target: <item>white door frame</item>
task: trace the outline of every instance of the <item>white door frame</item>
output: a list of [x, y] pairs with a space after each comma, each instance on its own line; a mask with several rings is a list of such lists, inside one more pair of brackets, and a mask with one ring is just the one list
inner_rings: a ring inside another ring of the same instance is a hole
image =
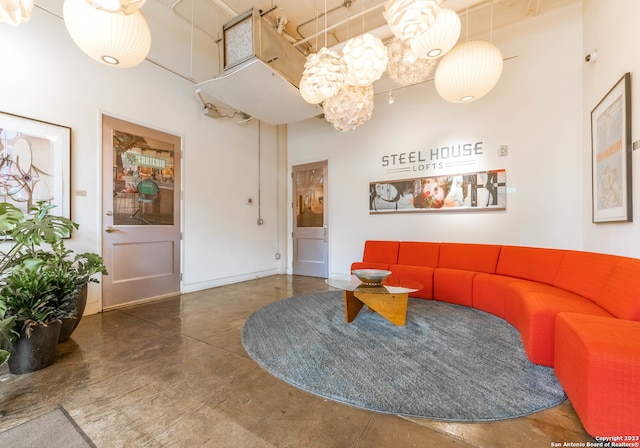
[[296, 244], [294, 236], [296, 213], [295, 197], [296, 189], [294, 185], [295, 181], [293, 174], [295, 167], [303, 167], [311, 165], [322, 165], [326, 166], [326, 174], [324, 177], [324, 183], [323, 187], [325, 199], [323, 204], [325, 240], [326, 244], [326, 276], [328, 277], [331, 271], [330, 266], [330, 233], [331, 235], [330, 222], [329, 203], [331, 200], [329, 189], [328, 175], [330, 166], [328, 157], [315, 160], [297, 162], [289, 165], [288, 180], [289, 190], [288, 197], [288, 207], [290, 231], [289, 234], [290, 241], [288, 255], [288, 263], [287, 274], [294, 274], [293, 270]]

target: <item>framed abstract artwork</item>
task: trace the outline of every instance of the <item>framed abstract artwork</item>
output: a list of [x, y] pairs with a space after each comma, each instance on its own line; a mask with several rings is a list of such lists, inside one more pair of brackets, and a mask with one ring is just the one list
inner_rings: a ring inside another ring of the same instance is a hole
[[71, 128], [7, 113], [0, 112], [0, 201], [12, 203], [25, 212], [33, 205], [41, 201], [45, 201], [56, 206], [52, 214], [70, 218], [70, 168], [71, 146]]
[[591, 113], [592, 173], [592, 219], [594, 223], [624, 221], [628, 222], [632, 221], [632, 179], [631, 162], [632, 164], [630, 74], [626, 73], [601, 100]]
[[410, 212], [498, 210], [506, 210], [506, 171], [502, 169], [460, 174], [406, 179], [389, 181], [371, 182], [369, 189], [369, 213]]

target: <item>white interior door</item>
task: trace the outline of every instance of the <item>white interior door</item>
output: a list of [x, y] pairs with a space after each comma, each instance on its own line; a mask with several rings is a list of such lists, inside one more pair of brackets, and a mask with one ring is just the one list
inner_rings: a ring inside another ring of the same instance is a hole
[[103, 310], [135, 302], [169, 296], [180, 292], [180, 164], [181, 138], [176, 136], [106, 116], [102, 116], [103, 181], [103, 256], [109, 275], [102, 278]]
[[293, 180], [294, 212], [293, 235], [293, 274], [328, 278], [328, 246], [327, 242], [328, 228], [327, 212], [328, 206], [327, 199], [327, 161], [296, 166], [292, 169]]

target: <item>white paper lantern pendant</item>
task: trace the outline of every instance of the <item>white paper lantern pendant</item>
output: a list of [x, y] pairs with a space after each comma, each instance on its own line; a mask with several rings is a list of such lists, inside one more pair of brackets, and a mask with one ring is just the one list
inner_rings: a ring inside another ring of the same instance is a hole
[[323, 108], [326, 120], [333, 125], [334, 128], [343, 132], [351, 131], [362, 125], [371, 118], [374, 106], [374, 92], [372, 86], [354, 86], [346, 84], [337, 95], [331, 97], [326, 99], [323, 104]]
[[419, 36], [434, 24], [439, 13], [443, 0], [387, 0], [383, 15], [392, 31], [395, 36], [401, 39], [411, 39]]
[[389, 58], [387, 72], [390, 78], [395, 82], [403, 86], [406, 86], [426, 81], [431, 74], [436, 63], [434, 59], [422, 59], [417, 57], [413, 52], [409, 46], [409, 42], [393, 37], [387, 47]]
[[344, 60], [347, 66], [345, 82], [354, 86], [365, 86], [370, 85], [381, 77], [387, 67], [388, 60], [387, 49], [380, 39], [370, 34], [364, 34], [349, 40], [345, 45], [342, 51]]
[[435, 59], [443, 56], [454, 47], [459, 38], [461, 30], [461, 22], [457, 13], [451, 9], [441, 8], [434, 25], [419, 36], [409, 40], [410, 46], [417, 57], [428, 59]]
[[460, 44], [443, 57], [437, 67], [435, 77], [435, 87], [439, 95], [447, 101], [454, 103], [462, 103], [476, 100], [487, 94], [497, 83], [501, 75], [503, 67], [503, 56], [497, 47], [489, 42], [481, 40], [473, 40]]
[[144, 61], [149, 52], [151, 43], [151, 33], [144, 15], [138, 10], [130, 14], [114, 13], [93, 8], [83, 0], [65, 0], [63, 7], [64, 22], [71, 37], [81, 50], [95, 60], [110, 66], [123, 68], [132, 67]]
[[308, 55], [299, 87], [300, 93], [304, 100], [312, 104], [318, 104], [328, 98], [337, 94], [343, 86], [347, 70], [347, 65], [337, 53], [326, 48], [322, 48], [316, 53]]

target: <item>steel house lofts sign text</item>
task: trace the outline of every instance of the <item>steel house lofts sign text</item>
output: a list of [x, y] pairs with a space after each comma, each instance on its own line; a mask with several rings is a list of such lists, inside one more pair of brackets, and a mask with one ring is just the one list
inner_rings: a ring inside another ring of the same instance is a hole
[[401, 172], [423, 172], [441, 169], [448, 167], [455, 166], [471, 165], [475, 163], [475, 157], [483, 155], [483, 142], [477, 142], [438, 147], [427, 150], [421, 150], [383, 155], [381, 159], [381, 166], [394, 173]]

